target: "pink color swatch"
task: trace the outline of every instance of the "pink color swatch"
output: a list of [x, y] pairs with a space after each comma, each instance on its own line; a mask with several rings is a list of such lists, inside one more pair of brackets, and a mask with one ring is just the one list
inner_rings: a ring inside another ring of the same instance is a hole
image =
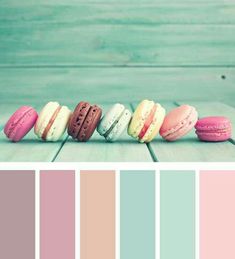
[[75, 259], [75, 171], [41, 171], [40, 178], [40, 251], [41, 259]]
[[81, 231], [81, 248], [80, 259], [115, 259], [115, 171], [81, 171], [80, 185], [81, 187], [81, 217], [80, 221]]
[[200, 259], [235, 259], [235, 248], [234, 244], [235, 240], [235, 208], [234, 204], [235, 196], [235, 171], [201, 171], [200, 178]]

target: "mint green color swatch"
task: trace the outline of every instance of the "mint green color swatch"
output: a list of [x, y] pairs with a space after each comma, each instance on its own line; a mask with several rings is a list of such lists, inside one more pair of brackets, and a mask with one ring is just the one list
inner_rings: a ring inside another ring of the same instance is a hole
[[120, 259], [155, 259], [155, 171], [121, 171], [120, 174]]
[[195, 259], [195, 172], [191, 171], [161, 171], [160, 180], [160, 241], [161, 259]]

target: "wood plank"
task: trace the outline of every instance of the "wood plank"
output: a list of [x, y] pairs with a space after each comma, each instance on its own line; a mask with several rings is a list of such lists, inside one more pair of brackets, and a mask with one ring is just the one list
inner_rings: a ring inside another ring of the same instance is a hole
[[61, 141], [53, 143], [51, 142], [43, 142], [37, 139], [33, 131], [33, 129], [21, 142], [15, 143], [10, 142], [1, 130], [0, 135], [0, 146], [1, 150], [0, 155], [0, 161], [5, 162], [51, 162], [54, 158], [59, 150], [63, 142]]
[[123, 25], [101, 24], [85, 26], [75, 22], [71, 24], [69, 20], [60, 24], [58, 21], [49, 24], [42, 22], [36, 25], [29, 23], [3, 24], [0, 28], [0, 62], [1, 66], [112, 66], [221, 66], [235, 66], [235, 39], [234, 37], [235, 25], [193, 25], [187, 26], [183, 25], [157, 25], [151, 26], [143, 24], [141, 25]]
[[[133, 139], [125, 133], [119, 141], [112, 143], [107, 143], [104, 138], [100, 136], [96, 131], [91, 140], [86, 143], [80, 143], [75, 141], [70, 138], [68, 139], [59, 153], [54, 162], [135, 162], [148, 162], [152, 161], [151, 156], [145, 144], [140, 144]], [[108, 109], [111, 106], [103, 104], [101, 106], [104, 111]]]
[[[167, 142], [159, 136], [153, 141], [151, 143], [151, 147], [154, 154], [158, 161], [163, 162], [235, 162], [235, 149], [233, 144], [229, 142], [213, 143], [207, 143], [199, 141], [193, 130], [190, 133], [181, 139], [175, 142]], [[161, 103], [167, 109], [165, 110], [170, 111], [175, 105], [171, 103]], [[188, 101], [190, 104], [192, 103]]]
[[[126, 0], [59, 0], [61, 1], [55, 0], [29, 0], [31, 1], [25, 0], [20, 0], [22, 1], [14, 0], [1, 0], [1, 6], [12, 6], [16, 7], [27, 6], [39, 6], [37, 5], [56, 6], [54, 5], [61, 6], [72, 5], [76, 6], [82, 4], [105, 4], [109, 3], [113, 5], [113, 4], [134, 4], [132, 5], [147, 3], [147, 4], [151, 4], [162, 3], [162, 0], [128, 0], [128, 3], [127, 2]], [[232, 0], [222, 0], [224, 1], [218, 0], [196, 0], [198, 1], [192, 0], [171, 0], [169, 1], [164, 1], [166, 4], [170, 4], [174, 3], [178, 4], [185, 3], [195, 4], [196, 3], [222, 3], [220, 2], [226, 3], [230, 3], [234, 1]]]
[[31, 26], [37, 26], [43, 23], [49, 26], [55, 23], [76, 25], [102, 25], [106, 24], [119, 25], [140, 25], [175, 24], [235, 24], [235, 18], [234, 14], [235, 10], [235, 2], [204, 2], [188, 3], [188, 1], [177, 2], [161, 2], [136, 4], [134, 5], [129, 1], [125, 3], [116, 3], [114, 8], [113, 4], [110, 4], [110, 1], [106, 3], [83, 3], [79, 2], [71, 3], [67, 1], [63, 3], [57, 1], [54, 4], [49, 2], [44, 3], [40, 0], [38, 5], [32, 5], [32, 1], [28, 1], [23, 4], [22, 1], [17, 1], [17, 3], [4, 5], [5, 4], [0, 3], [1, 8], [0, 11], [0, 27], [3, 27], [11, 25], [16, 26], [28, 25], [30, 23]]
[[[190, 104], [194, 106], [198, 111], [199, 113], [199, 117], [214, 116], [225, 116], [229, 118], [231, 120], [233, 133], [231, 138], [235, 144], [235, 108], [223, 103], [217, 102], [208, 102], [210, 103], [204, 102], [200, 102], [190, 101], [190, 102]], [[180, 104], [189, 102], [189, 101], [181, 101], [179, 102], [176, 103], [180, 105]]]
[[[17, 103], [17, 105], [28, 103], [32, 105], [37, 104], [42, 105], [48, 101], [55, 100], [70, 105], [71, 109], [80, 100], [88, 100], [95, 103], [113, 102], [114, 103], [118, 101], [125, 103], [138, 101], [143, 98], [151, 98], [155, 97], [159, 100], [164, 101], [187, 100], [201, 101], [216, 100], [230, 103], [234, 103], [235, 68], [228, 68], [224, 67], [222, 68], [70, 68], [12, 69], [0, 69], [0, 103]], [[226, 79], [221, 79], [223, 74]], [[3, 110], [8, 106], [3, 106]]]

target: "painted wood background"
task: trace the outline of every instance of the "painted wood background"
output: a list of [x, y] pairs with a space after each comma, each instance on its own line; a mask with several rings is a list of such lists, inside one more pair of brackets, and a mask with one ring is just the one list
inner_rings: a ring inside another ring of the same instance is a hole
[[[72, 107], [82, 99], [101, 104], [106, 110], [112, 102], [125, 102], [133, 108], [140, 99], [149, 98], [165, 104], [167, 109], [185, 102], [194, 103], [201, 113], [200, 116], [220, 113], [231, 117], [235, 124], [235, 105], [235, 0], [165, 0], [58, 0], [0, 0], [0, 127], [2, 128], [8, 116], [19, 106], [23, 104], [33, 105], [39, 109], [49, 100], [56, 100]], [[90, 154], [90, 160], [129, 161], [137, 161], [141, 158], [145, 161], [213, 161], [235, 160], [234, 139], [222, 144], [206, 145], [196, 142], [192, 135], [183, 141], [171, 146], [158, 140], [149, 145], [138, 146], [125, 137], [123, 141], [113, 146], [102, 147], [99, 137], [95, 136], [93, 142], [81, 147], [84, 152], [81, 160], [86, 160]], [[47, 143], [46, 151], [40, 156], [29, 156], [27, 160], [52, 161], [69, 159], [68, 153], [78, 148], [65, 137], [64, 143]], [[2, 135], [0, 145], [5, 148], [0, 155], [0, 160], [24, 160], [19, 153], [23, 149], [44, 150], [42, 143], [35, 145], [29, 140], [33, 138], [32, 132], [22, 146], [18, 145], [12, 154], [12, 148]], [[104, 156], [96, 157], [101, 148], [104, 152]], [[214, 148], [218, 151], [216, 155], [210, 155]], [[135, 150], [139, 150], [137, 156]], [[204, 151], [200, 150], [202, 145]]]

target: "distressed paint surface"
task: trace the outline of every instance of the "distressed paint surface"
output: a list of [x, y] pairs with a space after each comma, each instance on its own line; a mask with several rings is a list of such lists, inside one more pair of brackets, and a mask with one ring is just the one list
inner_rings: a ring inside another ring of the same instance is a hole
[[[82, 99], [108, 107], [113, 102], [135, 103], [144, 98], [154, 99], [166, 105], [167, 110], [186, 101], [196, 106], [202, 116], [209, 115], [213, 113], [225, 115], [231, 118], [234, 126], [235, 102], [235, 1], [176, 0], [163, 2], [159, 0], [112, 0], [108, 1], [90, 0], [86, 1], [26, 0], [0, 0], [0, 131], [8, 118], [20, 105], [32, 105], [40, 109], [47, 102], [52, 100], [66, 104], [72, 109]], [[149, 145], [140, 145], [126, 135], [120, 142], [108, 145], [97, 133], [88, 144], [75, 143], [65, 137], [64, 142], [50, 143], [38, 142], [32, 132], [22, 142], [15, 145], [7, 141], [1, 131], [0, 136], [0, 161], [235, 161], [234, 137], [229, 142], [213, 144], [199, 142], [193, 132], [179, 142], [169, 144], [158, 138]]]

